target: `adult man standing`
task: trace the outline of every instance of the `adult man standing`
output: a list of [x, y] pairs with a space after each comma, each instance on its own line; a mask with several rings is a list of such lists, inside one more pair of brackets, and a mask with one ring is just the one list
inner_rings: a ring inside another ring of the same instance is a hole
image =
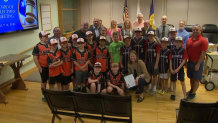
[[202, 73], [204, 64], [204, 58], [208, 49], [208, 44], [207, 40], [203, 37], [201, 35], [201, 28], [199, 24], [197, 24], [193, 26], [193, 36], [187, 40], [186, 48], [188, 56], [187, 73], [188, 78], [190, 78], [191, 91], [187, 92], [187, 98], [188, 100], [192, 100], [192, 99], [196, 98], [196, 92], [199, 86], [199, 79], [200, 81], [202, 77]]
[[185, 20], [184, 22], [183, 20], [179, 22], [179, 29], [177, 31], [177, 36], [178, 36], [182, 37], [183, 41], [183, 47], [185, 48], [186, 47], [186, 43], [189, 38], [190, 35], [189, 34], [184, 28], [185, 26]]
[[158, 42], [160, 42], [160, 38], [161, 39], [164, 37], [169, 37], [169, 31], [170, 27], [166, 24], [167, 22], [167, 16], [163, 15], [165, 16], [162, 16], [161, 21], [162, 24], [156, 28], [155, 35]]
[[61, 35], [61, 29], [59, 27], [55, 27], [53, 30], [53, 34], [55, 34], [53, 36], [49, 38], [49, 42], [50, 44], [50, 39], [54, 39], [53, 38], [57, 40], [58, 44], [58, 49], [62, 48], [61, 47], [60, 44], [60, 40], [59, 42]]
[[136, 28], [143, 28], [144, 26], [143, 14], [139, 13], [137, 16], [137, 20], [133, 22], [133, 26], [134, 30]]
[[142, 35], [145, 40], [147, 40], [148, 36], [148, 32], [151, 31], [155, 32], [155, 31], [150, 25], [150, 21], [149, 20], [145, 20], [144, 23], [144, 27], [142, 29]]
[[[85, 22], [82, 23], [82, 28], [81, 29], [74, 32], [73, 34], [77, 34], [78, 36], [78, 38], [83, 38], [85, 42], [87, 41], [86, 36], [86, 31], [88, 30], [89, 24], [89, 23], [85, 21]], [[72, 43], [72, 42], [71, 41], [71, 43]]]
[[94, 18], [93, 22], [93, 26], [91, 27], [90, 25], [89, 31], [92, 31], [93, 35], [93, 40], [98, 42], [100, 38], [100, 33], [101, 27], [99, 25], [99, 18]]

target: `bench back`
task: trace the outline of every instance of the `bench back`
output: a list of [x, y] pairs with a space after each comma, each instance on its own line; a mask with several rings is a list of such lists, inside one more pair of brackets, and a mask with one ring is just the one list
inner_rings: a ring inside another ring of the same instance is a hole
[[129, 117], [131, 121], [132, 119], [132, 108], [131, 95], [127, 96], [108, 95], [103, 95], [102, 93], [102, 100], [103, 114], [105, 115], [121, 117]]
[[[186, 123], [213, 123], [218, 122], [218, 103], [202, 103], [186, 102], [188, 101], [181, 100], [180, 105], [180, 107], [178, 115], [177, 122]], [[210, 122], [213, 121], [215, 122]]]
[[101, 99], [101, 98], [100, 94], [83, 93], [76, 92], [71, 92], [71, 93], [73, 97], [75, 107], [77, 112], [87, 113], [96, 114], [102, 114]]
[[42, 91], [44, 95], [46, 100], [49, 107], [52, 111], [56, 110], [60, 110], [75, 111], [75, 109], [72, 96], [71, 91], [54, 91], [43, 89], [42, 90]]

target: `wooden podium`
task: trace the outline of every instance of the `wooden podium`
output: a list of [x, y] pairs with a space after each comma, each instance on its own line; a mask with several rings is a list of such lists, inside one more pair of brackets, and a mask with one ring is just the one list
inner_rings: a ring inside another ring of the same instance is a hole
[[11, 84], [12, 84], [11, 90], [12, 89], [18, 89], [27, 90], [26, 86], [20, 75], [20, 69], [23, 65], [23, 60], [31, 56], [29, 55], [15, 54], [11, 54], [9, 55], [5, 55], [7, 56], [0, 57], [0, 61], [8, 61], [2, 66], [0, 66], [0, 76], [1, 74], [1, 70], [2, 68], [10, 65], [11, 69], [12, 68], [14, 72], [14, 78], [6, 82], [1, 83], [0, 86], [0, 102], [3, 103], [7, 104], [9, 102], [5, 99], [5, 95], [2, 93], [1, 88], [2, 88]]

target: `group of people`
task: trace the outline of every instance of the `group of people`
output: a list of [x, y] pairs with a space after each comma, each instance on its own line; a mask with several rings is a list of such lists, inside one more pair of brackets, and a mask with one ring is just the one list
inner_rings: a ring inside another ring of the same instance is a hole
[[[127, 18], [124, 22], [122, 29], [118, 28], [116, 20], [112, 20], [111, 23], [110, 28], [106, 28], [98, 18], [94, 18], [93, 23], [89, 28], [89, 22], [83, 22], [80, 30], [75, 31], [68, 41], [67, 38], [61, 36], [60, 28], [56, 27], [54, 30], [54, 37], [48, 38], [49, 33], [42, 31], [39, 34], [40, 41], [33, 49], [33, 53], [35, 63], [39, 70], [42, 81], [42, 88], [46, 88], [47, 80], [49, 83], [49, 89], [53, 90], [56, 83], [59, 91], [64, 90], [69, 90], [70, 83], [73, 82], [73, 90], [79, 92], [87, 92], [86, 88], [87, 86], [91, 93], [106, 93], [110, 94], [115, 93], [122, 95], [129, 91], [124, 79], [126, 75], [132, 74], [135, 78], [136, 90], [135, 94], [139, 94], [138, 103], [144, 100], [144, 86], [149, 86], [145, 91], [151, 95], [159, 94], [164, 95], [168, 92], [168, 81], [171, 80], [171, 90], [173, 92], [169, 99], [176, 100], [176, 83], [177, 79], [181, 82], [184, 98], [186, 100], [190, 100], [195, 98], [196, 94], [202, 74], [204, 57], [207, 51], [208, 43], [201, 35], [201, 28], [199, 24], [193, 25], [193, 36], [189, 38], [189, 33], [184, 29], [185, 21], [179, 21], [179, 29], [176, 29], [167, 25], [167, 17], [162, 15], [161, 24], [155, 30], [151, 28], [149, 20], [143, 20], [143, 15], [138, 13], [138, 19], [132, 24]], [[186, 93], [184, 65], [187, 67], [187, 76], [190, 78], [191, 90]], [[44, 95], [42, 98], [45, 101]]]

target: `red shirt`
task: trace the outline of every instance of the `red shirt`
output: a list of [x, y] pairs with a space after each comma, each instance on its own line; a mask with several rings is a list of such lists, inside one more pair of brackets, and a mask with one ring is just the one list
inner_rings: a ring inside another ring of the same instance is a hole
[[90, 60], [91, 64], [94, 64], [94, 55], [93, 57], [94, 52], [95, 48], [96, 50], [97, 44], [94, 40], [92, 44], [91, 44], [88, 42], [87, 41], [85, 47], [90, 53], [92, 58]]
[[196, 62], [198, 61], [201, 54], [201, 51], [205, 51], [205, 53], [208, 49], [208, 43], [206, 39], [204, 37], [200, 36], [195, 40], [193, 40], [193, 37], [189, 38], [186, 44], [186, 48], [188, 56], [188, 60], [192, 62]]
[[64, 61], [63, 62], [62, 67], [65, 73], [63, 76], [70, 76], [71, 74], [72, 65], [72, 61], [71, 58], [72, 54], [71, 50], [68, 49], [65, 51], [61, 49], [57, 51], [56, 56], [60, 56], [60, 59]]
[[[58, 67], [50, 68], [49, 66], [49, 75], [50, 77], [54, 77], [57, 76], [63, 72], [63, 70], [61, 66], [56, 66]], [[47, 60], [48, 64], [49, 65], [57, 61], [58, 61], [59, 58], [60, 57], [55, 54], [57, 53], [48, 52], [47, 56]]]
[[108, 60], [109, 56], [109, 52], [107, 48], [106, 47], [102, 49], [99, 47], [98, 47], [94, 50], [94, 54], [95, 60], [96, 62], [100, 62], [102, 66], [101, 71], [101, 72], [105, 72], [107, 71], [106, 67], [107, 69], [106, 65], [107, 67], [106, 63]]

